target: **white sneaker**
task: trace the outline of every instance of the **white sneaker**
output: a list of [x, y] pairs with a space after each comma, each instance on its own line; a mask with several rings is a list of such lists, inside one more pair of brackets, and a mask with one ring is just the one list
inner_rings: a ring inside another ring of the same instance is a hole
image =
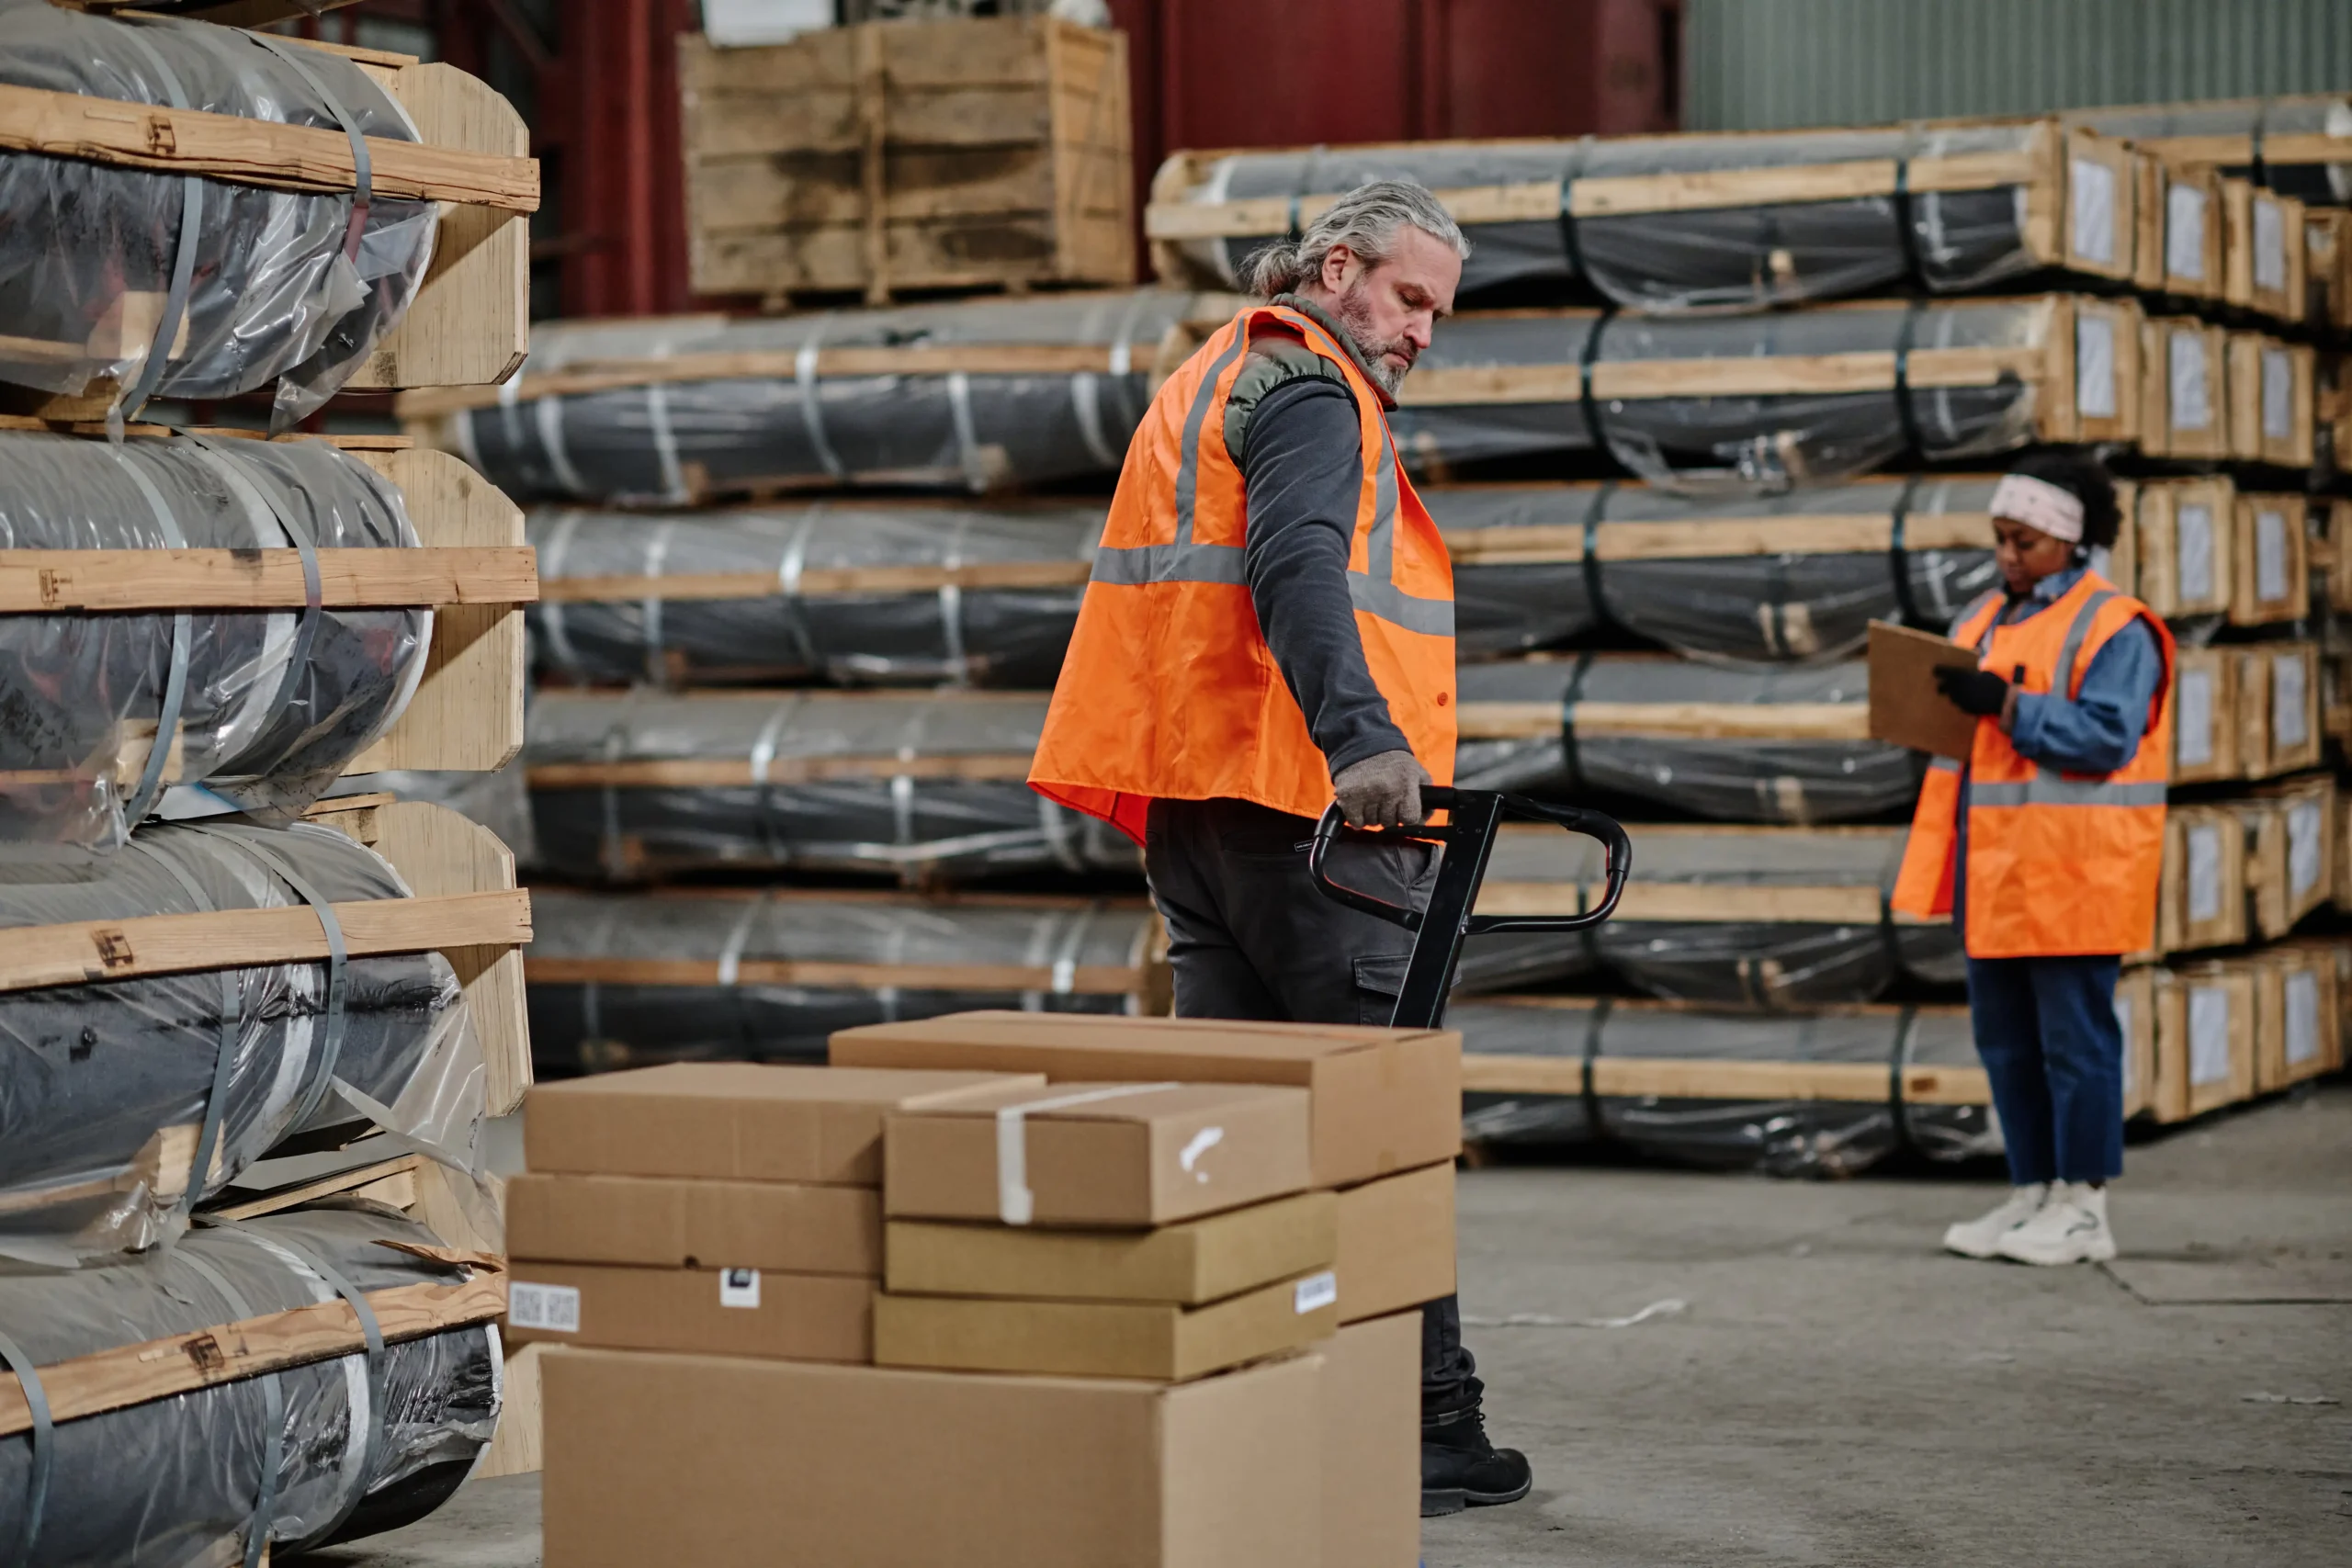
[[2047, 1201], [2029, 1221], [2001, 1235], [1996, 1247], [2000, 1256], [2018, 1262], [2049, 1266], [2112, 1259], [2118, 1251], [2107, 1220], [2105, 1190], [2084, 1183], [2053, 1183]]
[[1974, 1221], [1953, 1224], [1944, 1233], [1943, 1245], [1947, 1250], [1973, 1258], [1988, 1259], [1996, 1256], [2001, 1236], [2028, 1222], [2040, 1211], [2050, 1190], [2044, 1183], [2013, 1187], [2009, 1197], [2001, 1205]]

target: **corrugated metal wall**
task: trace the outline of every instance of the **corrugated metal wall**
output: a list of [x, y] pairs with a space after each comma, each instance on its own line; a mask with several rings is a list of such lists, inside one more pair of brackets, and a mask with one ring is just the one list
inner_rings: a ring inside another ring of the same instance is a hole
[[2033, 112], [2052, 108], [2193, 98], [2352, 89], [2352, 0], [1686, 0], [1688, 75], [1684, 123], [1690, 130], [1730, 130], [1882, 122], [1925, 117]]

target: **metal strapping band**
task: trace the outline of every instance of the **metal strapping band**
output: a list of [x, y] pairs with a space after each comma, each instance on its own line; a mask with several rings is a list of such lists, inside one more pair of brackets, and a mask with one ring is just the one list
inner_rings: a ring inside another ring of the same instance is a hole
[[1917, 1006], [1906, 1004], [1901, 1008], [1889, 1058], [1889, 1110], [1898, 1146], [1918, 1152], [1909, 1126], [1908, 1107], [1905, 1093], [1905, 1076], [1909, 1065], [1917, 1016]]
[[1919, 626], [1926, 624], [1916, 600], [1909, 580], [1905, 536], [1909, 511], [1921, 482], [1921, 476], [1914, 475], [1905, 479], [1892, 510], [1889, 557], [1893, 592], [1898, 615], [1905, 626]]
[[1920, 307], [1916, 300], [1905, 305], [1899, 325], [1894, 353], [1893, 389], [1898, 420], [1908, 455], [1916, 461], [1925, 461], [1924, 443], [1914, 407], [1909, 378], [1909, 361]]
[[[537, 607], [538, 620], [547, 636], [558, 665], [576, 675], [582, 672], [577, 653], [569, 637], [565, 602], [556, 597], [543, 596]], [[584, 514], [579, 509], [568, 509], [561, 513], [550, 534], [547, 547], [539, 555], [542, 580], [558, 581], [563, 576], [562, 564]]]
[[13, 1372], [20, 1386], [31, 1416], [30, 1456], [27, 1483], [26, 1511], [19, 1524], [15, 1552], [5, 1560], [13, 1563], [28, 1563], [40, 1529], [54, 1457], [54, 1430], [51, 1409], [36, 1364], [6, 1333], [0, 1331], [0, 1363]]
[[1905, 276], [1914, 288], [1923, 290], [1928, 288], [1921, 250], [1918, 243], [1911, 179], [1912, 154], [1906, 144], [1906, 151], [1896, 162], [1893, 200], [1893, 213], [1896, 224], [1899, 253], [1903, 258]]
[[1618, 620], [1607, 604], [1599, 553], [1599, 530], [1609, 502], [1617, 488], [1617, 481], [1603, 482], [1594, 494], [1582, 518], [1581, 572], [1590, 608], [1602, 625], [1618, 625]]
[[[903, 846], [914, 842], [914, 815], [916, 782], [910, 774], [901, 773], [892, 776], [889, 784], [896, 842]], [[915, 706], [906, 721], [899, 751], [899, 760], [903, 763], [910, 763], [922, 756], [924, 732], [929, 716], [928, 704]]]
[[756, 919], [768, 906], [773, 896], [771, 892], [763, 891], [747, 902], [743, 911], [731, 927], [718, 962], [717, 984], [723, 987], [734, 987], [739, 984], [741, 959]]
[[[655, 381], [646, 388], [646, 411], [660, 472], [663, 501], [670, 505], [689, 504], [693, 499], [685, 485], [669, 409], [670, 384]], [[657, 336], [650, 347], [649, 357], [661, 358], [670, 354], [673, 339], [667, 334]]]
[[[1043, 794], [1037, 794], [1036, 798], [1041, 827], [1046, 843], [1057, 863], [1073, 872], [1082, 872], [1087, 868], [1081, 848], [1073, 840], [1069, 830], [1073, 815]], [[1083, 823], [1091, 823], [1093, 818], [1082, 818]]]
[[[1089, 453], [1100, 466], [1108, 468], [1118, 467], [1119, 457], [1106, 441], [1102, 426], [1097, 374], [1090, 371], [1077, 371], [1069, 376], [1069, 391], [1073, 417]], [[1079, 336], [1090, 343], [1106, 306], [1099, 302], [1085, 313]]]
[[240, 834], [224, 829], [198, 827], [194, 829], [240, 851], [284, 881], [308, 906], [318, 920], [328, 949], [328, 978], [317, 1069], [294, 1115], [286, 1124], [288, 1134], [302, 1129], [325, 1096], [338, 1060], [345, 1027], [349, 961], [346, 942], [330, 900], [283, 857]]
[[[627, 877], [628, 869], [622, 838], [619, 785], [610, 781], [610, 775], [599, 790], [602, 816], [600, 845], [607, 874], [617, 880]], [[629, 746], [632, 711], [627, 711], [608, 728], [603, 740], [603, 759], [608, 765], [619, 762]]]
[[942, 563], [945, 578], [937, 592], [943, 628], [943, 649], [948, 681], [958, 686], [969, 684], [970, 675], [963, 634], [961, 588], [954, 580], [963, 562], [963, 547], [971, 524], [968, 514], [958, 514], [944, 550]]
[[979, 452], [971, 401], [969, 375], [956, 370], [945, 378], [945, 389], [949, 400], [953, 426], [957, 442], [960, 466], [967, 487], [974, 493], [983, 492], [988, 487], [988, 475]]
[[594, 493], [571, 462], [563, 433], [562, 421], [564, 397], [560, 394], [549, 394], [537, 399], [533, 413], [541, 446], [558, 484], [572, 498], [583, 500], [594, 499]]
[[[158, 387], [172, 348], [186, 320], [197, 247], [202, 228], [203, 178], [192, 174], [182, 178], [182, 206], [171, 276], [159, 321], [136, 380], [127, 394], [119, 395], [108, 412], [109, 435], [120, 437], [118, 423], [134, 419]], [[156, 69], [172, 108], [185, 110], [191, 108], [178, 78], [160, 51], [148, 43], [134, 26], [119, 34], [134, 42]]]
[[2267, 119], [2271, 99], [2265, 97], [2258, 99], [2254, 121], [2249, 130], [2249, 172], [2251, 183], [2256, 187], [2269, 188], [2269, 172], [2266, 158]]
[[295, 47], [262, 32], [240, 29], [241, 35], [281, 59], [315, 93], [338, 128], [344, 130], [351, 147], [355, 171], [354, 189], [342, 253], [346, 262], [356, 265], [365, 226], [372, 203], [372, 175], [371, 158], [367, 138], [332, 89], [311, 68]]
[[1561, 723], [1563, 761], [1569, 787], [1576, 790], [1584, 787], [1575, 726], [1575, 713], [1586, 677], [1592, 664], [1594, 656], [1589, 650], [1577, 654], [1563, 700]]
[[1593, 389], [1594, 367], [1600, 356], [1605, 333], [1613, 319], [1614, 305], [1605, 308], [1592, 322], [1578, 357], [1578, 404], [1587, 424], [1587, 436], [1592, 450], [1608, 452], [1613, 458], [1615, 452]]
[[[182, 1218], [189, 1214], [205, 1190], [220, 1138], [235, 1064], [237, 1041], [242, 1023], [242, 994], [236, 968], [220, 970], [223, 1006], [216, 1040], [216, 1057], [198, 1142], [184, 1190], [175, 1211]], [[163, 868], [188, 897], [194, 913], [214, 913], [216, 908], [192, 876], [175, 861], [142, 840], [132, 838], [126, 847], [142, 853]]]
[[2069, 699], [2074, 689], [2074, 668], [2091, 625], [2103, 605], [2120, 595], [2112, 590], [2099, 590], [2089, 596], [2070, 625], [2063, 643], [2052, 688], [2052, 694]]
[[662, 576], [667, 552], [678, 522], [677, 518], [666, 518], [655, 527], [649, 541], [643, 562], [645, 575], [655, 582], [640, 602], [640, 615], [645, 643], [644, 671], [647, 682], [656, 685], [664, 684], [666, 671], [663, 667], [663, 600], [658, 590], [658, 580]]
[[1574, 160], [1560, 180], [1559, 220], [1565, 258], [1567, 263], [1571, 278], [1581, 280], [1589, 277], [1577, 220], [1573, 210], [1573, 190], [1588, 162], [1594, 137], [1588, 134], [1579, 140]]
[[[167, 761], [175, 742], [186, 695], [192, 634], [192, 614], [184, 610], [174, 615], [171, 652], [153, 742], [139, 781], [123, 812], [127, 830], [145, 818], [161, 788]], [[107, 448], [141, 492], [157, 522], [167, 548], [186, 548], [186, 539], [161, 492], [128, 451], [116, 445]]]
[[1594, 1003], [1588, 1016], [1588, 1023], [1582, 1047], [1579, 1088], [1589, 1130], [1597, 1133], [1601, 1126], [1600, 1100], [1597, 1088], [1596, 1068], [1605, 1024], [1613, 1008], [1614, 998], [1603, 996]]
[[[282, 1234], [265, 1235], [238, 1221], [221, 1219], [207, 1222], [220, 1229], [240, 1235], [266, 1251], [281, 1254], [311, 1271], [352, 1308], [364, 1336], [368, 1404], [366, 1436], [356, 1483], [323, 1529], [312, 1533], [311, 1539], [329, 1539], [346, 1522], [367, 1491], [382, 1446], [386, 1418], [385, 1339], [373, 1307], [351, 1281], [315, 1250]], [[357, 1411], [347, 1424], [346, 1445], [360, 1435]]]
[[805, 434], [826, 473], [837, 483], [847, 477], [826, 435], [820, 401], [820, 387], [818, 374], [820, 347], [822, 337], [833, 316], [826, 311], [812, 326], [809, 337], [795, 354], [795, 377]]
[[1073, 991], [1079, 953], [1099, 912], [1100, 906], [1091, 903], [1076, 914], [1061, 942], [1053, 961], [1051, 972], [1051, 987], [1056, 995], [1068, 995]]
[[[284, 1394], [278, 1371], [270, 1371], [255, 1380], [260, 1385], [264, 1404], [265, 1433], [254, 1504], [247, 1527], [243, 1568], [259, 1568], [269, 1544], [284, 1439]], [[180, 1248], [175, 1256], [219, 1292], [237, 1322], [257, 1316], [250, 1302], [221, 1271], [192, 1248]]]
[[820, 668], [820, 660], [800, 602], [800, 586], [811, 537], [826, 509], [821, 503], [810, 506], [800, 519], [778, 565], [778, 584], [792, 637], [807, 669], [813, 671]]
[[[1180, 546], [1194, 544], [1199, 453], [1202, 432], [1210, 405], [1216, 400], [1218, 384], [1226, 371], [1247, 348], [1247, 332], [1238, 323], [1230, 327], [1233, 341], [1210, 363], [1186, 415], [1175, 486], [1175, 543]], [[1242, 581], [1238, 574], [1231, 581]]]
[[757, 792], [755, 812], [763, 844], [771, 861], [781, 864], [789, 859], [787, 845], [776, 833], [773, 817], [773, 785], [769, 777], [782, 731], [805, 698], [794, 695], [780, 703], [758, 733], [749, 759], [752, 781]]
[[264, 513], [275, 520], [299, 554], [304, 575], [305, 602], [278, 684], [256, 728], [264, 731], [288, 710], [307, 671], [322, 611], [322, 586], [316, 543], [305, 527], [241, 473], [229, 453], [211, 439], [183, 432], [182, 435], [193, 444], [201, 458], [221, 477], [225, 486], [253, 512]]

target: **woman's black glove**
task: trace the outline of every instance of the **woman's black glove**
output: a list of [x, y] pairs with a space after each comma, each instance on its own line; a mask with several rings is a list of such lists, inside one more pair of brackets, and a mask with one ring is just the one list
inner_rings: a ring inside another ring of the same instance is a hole
[[1943, 696], [1964, 713], [1982, 717], [1997, 717], [2004, 711], [2010, 682], [1990, 671], [1956, 666], [1941, 666], [1933, 671], [1935, 682]]

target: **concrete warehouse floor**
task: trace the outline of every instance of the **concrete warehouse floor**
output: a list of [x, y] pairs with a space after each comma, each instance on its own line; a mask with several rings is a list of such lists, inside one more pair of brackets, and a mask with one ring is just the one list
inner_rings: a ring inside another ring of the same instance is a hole
[[[1757, 1564], [2187, 1568], [2345, 1563], [2352, 1544], [2352, 1086], [2342, 1083], [2133, 1147], [2111, 1211], [2125, 1257], [2109, 1268], [2043, 1270], [1950, 1258], [1936, 1249], [1941, 1225], [1989, 1204], [1995, 1182], [1884, 1178], [1816, 1185], [1663, 1170], [1511, 1168], [1464, 1173], [1461, 1197], [1464, 1300], [1472, 1319], [1533, 1316], [1540, 1325], [1475, 1327], [1496, 1435], [1533, 1456], [1539, 1490], [1526, 1504], [1428, 1523], [1427, 1568]], [[365, 1568], [534, 1568], [539, 1562], [536, 1476], [469, 1484], [440, 1514], [411, 1529], [304, 1560]], [[1684, 1303], [1625, 1327], [1589, 1326], [1661, 1302]]]

